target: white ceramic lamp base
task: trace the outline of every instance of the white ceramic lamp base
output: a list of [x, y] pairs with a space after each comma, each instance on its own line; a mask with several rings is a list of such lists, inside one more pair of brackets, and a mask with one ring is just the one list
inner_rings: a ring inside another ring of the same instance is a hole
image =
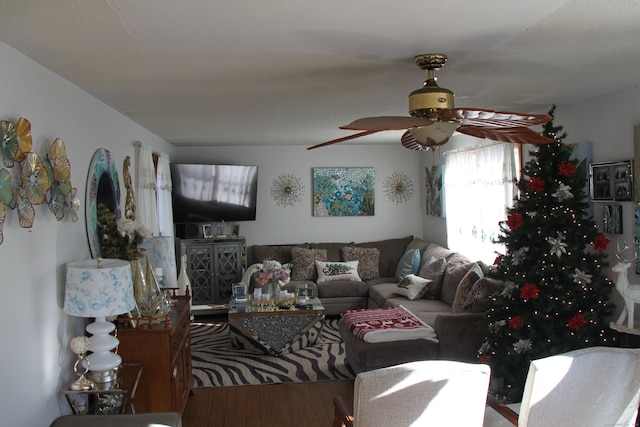
[[91, 334], [89, 350], [93, 353], [86, 357], [88, 363], [89, 373], [89, 378], [96, 382], [109, 382], [114, 380], [117, 375], [117, 369], [120, 365], [122, 361], [121, 357], [117, 354], [110, 351], [118, 346], [119, 340], [110, 333], [116, 328], [112, 322], [107, 322], [105, 317], [97, 317], [94, 323], [87, 325], [86, 331]]

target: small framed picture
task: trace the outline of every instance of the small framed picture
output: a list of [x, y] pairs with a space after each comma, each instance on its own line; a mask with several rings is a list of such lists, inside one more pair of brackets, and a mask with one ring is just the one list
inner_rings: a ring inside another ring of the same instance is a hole
[[204, 224], [202, 225], [203, 237], [206, 238], [212, 238], [213, 236], [213, 232], [211, 224]]
[[623, 234], [622, 205], [603, 205], [602, 208], [602, 232], [609, 234]]
[[591, 196], [593, 201], [628, 201], [632, 200], [633, 194], [633, 166], [632, 161], [613, 162], [593, 163], [590, 166]]
[[240, 233], [239, 231], [240, 225], [237, 225], [235, 224], [231, 226], [231, 236], [234, 237], [239, 237]]
[[246, 301], [247, 299], [247, 284], [245, 283], [237, 283], [234, 287], [234, 295], [235, 301], [242, 302]]

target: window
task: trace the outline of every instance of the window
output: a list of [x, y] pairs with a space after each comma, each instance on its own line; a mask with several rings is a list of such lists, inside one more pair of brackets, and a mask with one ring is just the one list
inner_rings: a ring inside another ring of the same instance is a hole
[[450, 249], [461, 253], [474, 260], [480, 260], [491, 265], [496, 257], [496, 252], [504, 253], [504, 248], [494, 242], [499, 234], [499, 222], [506, 220], [506, 208], [512, 207], [516, 189], [515, 183], [519, 170], [519, 146], [511, 144], [492, 144], [469, 149], [453, 150], [445, 153], [444, 181], [447, 233], [447, 244]]

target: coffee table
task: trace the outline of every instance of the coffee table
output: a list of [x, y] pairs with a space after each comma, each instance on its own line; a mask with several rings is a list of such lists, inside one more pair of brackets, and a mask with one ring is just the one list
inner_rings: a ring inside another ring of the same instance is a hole
[[229, 305], [228, 319], [230, 330], [230, 340], [233, 345], [238, 348], [279, 356], [314, 344], [320, 339], [324, 322], [325, 311], [319, 299], [315, 299], [307, 302], [308, 309], [303, 310], [295, 309], [260, 308], [251, 304], [251, 300], [240, 303], [232, 300]]

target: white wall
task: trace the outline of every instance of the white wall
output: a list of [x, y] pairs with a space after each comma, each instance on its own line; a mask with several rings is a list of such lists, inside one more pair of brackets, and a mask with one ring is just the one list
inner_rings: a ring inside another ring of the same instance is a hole
[[[259, 165], [257, 213], [256, 221], [239, 222], [241, 235], [245, 236], [248, 244], [277, 244], [307, 242], [335, 242], [352, 241], [359, 242], [412, 235], [422, 236], [421, 218], [424, 214], [424, 171], [421, 165], [423, 154], [405, 150], [398, 142], [390, 145], [340, 145], [307, 151], [305, 146], [237, 147], [203, 147], [181, 148], [171, 161], [175, 163], [219, 163], [252, 164]], [[375, 167], [375, 215], [366, 217], [312, 217], [312, 167]], [[292, 173], [303, 180], [305, 192], [301, 203], [293, 207], [279, 207], [271, 197], [270, 190], [273, 180], [283, 173]], [[408, 204], [395, 205], [386, 199], [382, 190], [384, 180], [395, 171], [402, 171], [414, 181], [414, 196]]]
[[[600, 162], [629, 160], [634, 158], [633, 137], [633, 126], [640, 124], [640, 90], [637, 85], [624, 90], [597, 97], [576, 104], [557, 106], [555, 124], [564, 126], [564, 130], [568, 133], [567, 142], [574, 142], [593, 141], [593, 162]], [[617, 261], [615, 255], [617, 245], [630, 244], [634, 242], [635, 225], [635, 202], [617, 202], [622, 205], [623, 215], [623, 234], [618, 235], [608, 234], [611, 243], [606, 251], [608, 264], [613, 267]], [[624, 305], [619, 293], [614, 289], [612, 293], [612, 299], [616, 304], [613, 320], [617, 317]], [[593, 215], [597, 225], [602, 226], [601, 202], [593, 202]], [[640, 283], [640, 275], [636, 274], [632, 266], [628, 272], [629, 282], [634, 283]], [[607, 268], [606, 273], [612, 280], [616, 280], [616, 275]], [[640, 165], [635, 165], [635, 174], [640, 173]], [[636, 308], [636, 324], [640, 319], [640, 314]], [[639, 192], [639, 188], [633, 190]]]
[[8, 209], [3, 229], [4, 240], [0, 247], [0, 270], [3, 296], [0, 300], [0, 319], [3, 348], [0, 352], [0, 381], [4, 390], [0, 404], [3, 425], [18, 427], [47, 426], [58, 414], [69, 411], [65, 400], [60, 398], [59, 392], [72, 377], [73, 355], [68, 348], [70, 338], [83, 333], [82, 320], [65, 315], [62, 309], [67, 261], [90, 258], [84, 223], [84, 197], [88, 166], [95, 150], [102, 147], [110, 150], [121, 174], [124, 157], [134, 154], [131, 140], [140, 140], [153, 146], [155, 150], [172, 154], [173, 147], [66, 81], [5, 44], [0, 42], [2, 94], [0, 98], [0, 119], [15, 123], [21, 116], [31, 121], [33, 140], [32, 151], [44, 157], [51, 143], [57, 138], [64, 140], [71, 166], [72, 185], [77, 188], [83, 205], [79, 221], [73, 224], [68, 214], [58, 223], [46, 205], [35, 206], [36, 218], [32, 229], [19, 228], [16, 210]]

